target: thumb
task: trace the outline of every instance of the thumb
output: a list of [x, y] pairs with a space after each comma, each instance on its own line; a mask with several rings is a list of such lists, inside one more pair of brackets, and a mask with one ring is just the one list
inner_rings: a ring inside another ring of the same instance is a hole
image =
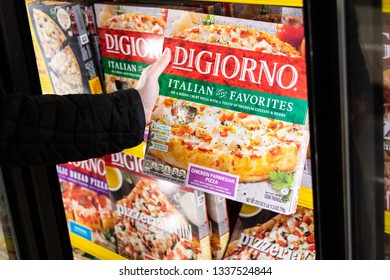
[[171, 51], [169, 48], [165, 48], [164, 52], [162, 54], [158, 60], [153, 64], [149, 71], [150, 78], [158, 78], [160, 75], [165, 69], [169, 63], [171, 58]]

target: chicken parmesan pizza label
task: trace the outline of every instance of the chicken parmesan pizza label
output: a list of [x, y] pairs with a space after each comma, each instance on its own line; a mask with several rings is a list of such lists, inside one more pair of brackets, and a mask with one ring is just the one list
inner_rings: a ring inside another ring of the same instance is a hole
[[207, 169], [203, 167], [190, 164], [187, 178], [186, 185], [211, 193], [225, 196], [229, 198], [234, 198], [236, 189], [238, 184], [238, 177], [231, 174], [221, 172], [217, 172], [211, 169]]
[[[164, 179], [232, 199], [286, 214], [295, 212], [309, 136], [307, 115], [308, 115], [306, 65], [305, 57], [300, 50], [275, 36], [279, 27], [274, 23], [246, 20], [173, 10], [169, 10], [164, 37], [164, 48], [170, 48], [172, 54], [171, 61], [159, 78], [160, 94], [153, 112], [150, 133], [144, 161], [144, 173]], [[299, 32], [294, 29], [285, 32]]]

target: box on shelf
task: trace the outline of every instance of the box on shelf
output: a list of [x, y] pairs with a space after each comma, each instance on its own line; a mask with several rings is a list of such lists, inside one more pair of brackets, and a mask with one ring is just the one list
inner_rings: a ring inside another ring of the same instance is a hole
[[30, 30], [32, 35], [33, 43], [42, 90], [44, 94], [56, 94], [60, 95], [82, 93], [102, 93], [102, 88], [97, 67], [83, 16], [79, 5], [71, 2], [26, 1], [30, 24]]
[[153, 112], [144, 164], [144, 172], [153, 176], [234, 200], [286, 214], [295, 213], [309, 138], [307, 107], [306, 62], [302, 53], [276, 36], [277, 24], [174, 10], [169, 10], [165, 32], [164, 47], [170, 48], [172, 53], [172, 61], [160, 77], [160, 95]]
[[130, 5], [98, 4], [94, 5], [98, 29], [104, 76], [104, 81], [106, 92], [110, 93], [120, 89], [134, 88], [144, 69], [155, 61], [162, 54], [162, 49], [167, 9], [148, 7], [139, 7]]
[[105, 162], [103, 158], [97, 158], [84, 161], [76, 162], [71, 162], [64, 164], [57, 165], [57, 172], [59, 179], [65, 213], [68, 224], [69, 231], [116, 253], [116, 244], [115, 240], [113, 208], [111, 201], [106, 179], [106, 175]]
[[266, 5], [240, 4], [234, 4], [234, 17], [259, 21], [276, 23], [276, 37], [290, 44], [303, 53], [305, 46], [305, 40], [302, 39], [304, 35], [303, 20], [303, 8]]
[[137, 259], [190, 260], [211, 259], [209, 227], [204, 193], [196, 190], [147, 176], [142, 173], [142, 159], [129, 154], [117, 153], [106, 157], [107, 179], [114, 207], [116, 237], [118, 246], [118, 254], [130, 259]]
[[210, 243], [211, 243], [212, 259], [219, 260], [223, 258], [226, 249], [229, 241], [230, 235], [230, 230], [229, 219], [226, 200], [224, 197], [206, 193], [206, 202], [207, 210], [209, 221], [211, 234], [211, 238]]
[[225, 260], [314, 260], [315, 256], [314, 221], [313, 210], [298, 206], [297, 211], [293, 214], [287, 215], [274, 213], [274, 212], [249, 205], [243, 204], [238, 221], [237, 222], [224, 257]]

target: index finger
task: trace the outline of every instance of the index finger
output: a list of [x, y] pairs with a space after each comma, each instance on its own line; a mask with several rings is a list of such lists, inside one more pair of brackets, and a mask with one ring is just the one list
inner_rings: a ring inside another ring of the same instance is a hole
[[162, 54], [158, 60], [153, 64], [149, 71], [149, 74], [150, 78], [158, 78], [165, 69], [169, 63], [171, 58], [171, 51], [169, 48], [165, 48], [164, 52]]

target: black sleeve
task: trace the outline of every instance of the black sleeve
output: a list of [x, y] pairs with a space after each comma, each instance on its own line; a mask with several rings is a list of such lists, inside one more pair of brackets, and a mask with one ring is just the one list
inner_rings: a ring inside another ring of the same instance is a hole
[[70, 161], [78, 161], [102, 156], [109, 153], [114, 153], [140, 144], [144, 138], [145, 120], [144, 111], [138, 91], [134, 89], [120, 91], [112, 94], [102, 94], [98, 95], [84, 94], [60, 96], [50, 95], [31, 96], [18, 93], [6, 94], [0, 90], [0, 165], [18, 166], [31, 165], [45, 165], [62, 163]]

